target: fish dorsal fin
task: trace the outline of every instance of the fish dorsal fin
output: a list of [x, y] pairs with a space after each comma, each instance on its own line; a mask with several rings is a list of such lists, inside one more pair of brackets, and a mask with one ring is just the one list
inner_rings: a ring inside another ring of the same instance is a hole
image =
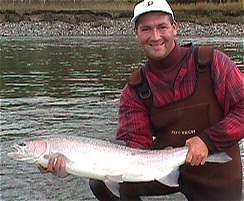
[[126, 146], [126, 142], [122, 140], [114, 140], [112, 141], [111, 142], [111, 143], [119, 145]]
[[163, 149], [165, 150], [172, 150], [174, 148], [172, 146], [168, 146]]
[[106, 186], [115, 196], [120, 197], [119, 187], [119, 183], [123, 182], [122, 181], [122, 175], [118, 175], [114, 176], [105, 176], [105, 178], [104, 182]]
[[156, 180], [163, 184], [171, 187], [177, 187], [179, 186], [178, 181], [179, 173], [179, 169], [178, 168], [174, 169], [167, 175], [166, 176]]

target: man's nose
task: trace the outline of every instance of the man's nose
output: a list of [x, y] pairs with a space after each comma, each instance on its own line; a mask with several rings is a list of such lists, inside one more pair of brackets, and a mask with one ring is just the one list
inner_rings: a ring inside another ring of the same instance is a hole
[[160, 38], [160, 33], [158, 29], [157, 28], [153, 28], [152, 33], [152, 39], [155, 40], [161, 39]]

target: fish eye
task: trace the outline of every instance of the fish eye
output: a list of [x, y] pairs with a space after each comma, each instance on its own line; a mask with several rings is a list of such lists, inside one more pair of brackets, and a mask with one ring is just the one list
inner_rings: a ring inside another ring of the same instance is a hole
[[17, 144], [20, 146], [26, 146], [26, 143], [22, 142]]

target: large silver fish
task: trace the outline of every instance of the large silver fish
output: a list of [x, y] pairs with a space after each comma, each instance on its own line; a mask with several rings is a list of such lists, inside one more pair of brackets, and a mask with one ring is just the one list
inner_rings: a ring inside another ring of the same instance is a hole
[[[157, 181], [169, 186], [178, 186], [178, 179], [179, 173], [178, 169], [185, 161], [188, 150], [188, 148], [186, 147], [175, 148], [163, 150], [146, 150], [136, 149], [93, 138], [77, 137], [60, 137], [56, 138], [41, 139], [12, 145], [15, 151], [8, 153], [8, 156], [17, 161], [24, 161], [30, 163], [40, 164], [45, 167], [47, 167], [48, 161], [48, 157], [43, 157], [46, 155], [48, 156], [56, 154], [63, 154], [67, 160], [66, 166], [66, 170], [68, 173], [82, 177], [97, 179], [103, 181], [113, 194], [119, 196], [119, 183], [126, 182], [136, 182]], [[209, 156], [207, 162], [215, 162], [222, 163], [230, 161], [231, 159], [228, 155], [222, 152]]]

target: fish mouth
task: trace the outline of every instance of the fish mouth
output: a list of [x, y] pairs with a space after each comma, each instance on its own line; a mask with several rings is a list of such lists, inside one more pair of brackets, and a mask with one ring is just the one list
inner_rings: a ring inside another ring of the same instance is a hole
[[28, 163], [36, 163], [36, 160], [37, 162], [39, 158], [38, 157], [34, 157], [33, 154], [32, 154], [26, 150], [26, 146], [24, 146], [21, 144], [16, 144], [12, 146], [11, 145], [12, 151], [8, 153], [7, 152], [8, 157], [17, 161], [24, 161]]
[[32, 163], [36, 161], [33, 156], [32, 156], [26, 151], [26, 147], [21, 145], [16, 144], [12, 146], [11, 147], [13, 151], [8, 153], [7, 155], [11, 158], [18, 161], [24, 161]]
[[16, 144], [12, 146], [11, 145], [12, 151], [13, 152], [9, 152], [7, 155], [11, 158], [17, 160], [21, 160], [26, 156], [26, 152], [25, 152], [23, 147], [17, 144]]

